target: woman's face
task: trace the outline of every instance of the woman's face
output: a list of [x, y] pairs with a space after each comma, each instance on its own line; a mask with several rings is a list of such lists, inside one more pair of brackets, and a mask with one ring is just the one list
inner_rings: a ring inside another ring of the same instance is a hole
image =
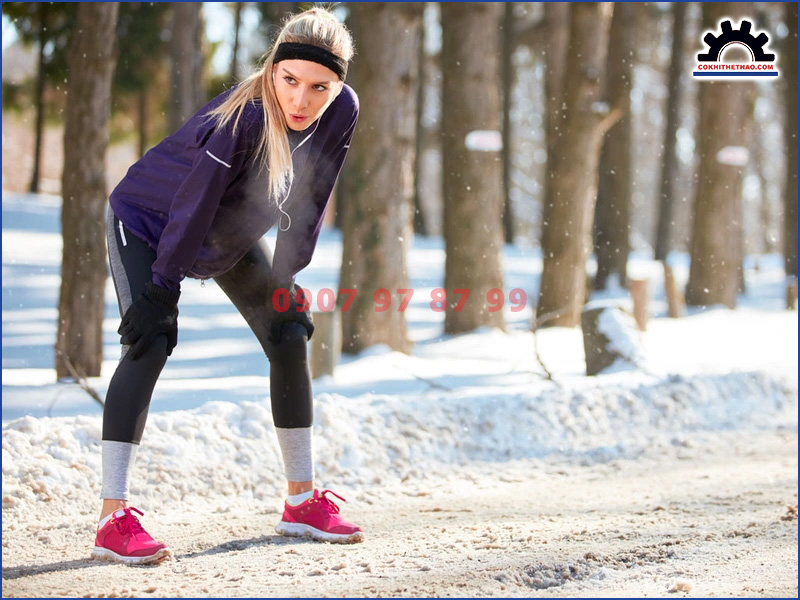
[[334, 72], [322, 65], [315, 62], [297, 59], [284, 60], [273, 66], [273, 79], [278, 101], [290, 130], [303, 131], [316, 121], [341, 91], [343, 83]]

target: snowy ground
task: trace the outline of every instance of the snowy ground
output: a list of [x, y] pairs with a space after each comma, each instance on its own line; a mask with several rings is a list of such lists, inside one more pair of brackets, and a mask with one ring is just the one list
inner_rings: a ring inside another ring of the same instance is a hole
[[[334, 376], [315, 381], [317, 482], [349, 498], [343, 513], [366, 527], [367, 542], [346, 548], [283, 540], [272, 535], [284, 486], [268, 400], [268, 365], [250, 331], [215, 284], [186, 283], [182, 299], [180, 342], [156, 390], [132, 488], [136, 505], [147, 513], [144, 524], [173, 547], [177, 559], [157, 568], [131, 569], [87, 560], [98, 505], [101, 409], [79, 386], [54, 382], [53, 357], [60, 256], [58, 198], [3, 194], [3, 596], [319, 596], [324, 595], [377, 596], [663, 596], [677, 580], [687, 579], [695, 596], [797, 596], [797, 312], [783, 310], [783, 277], [778, 256], [751, 258], [746, 274], [748, 289], [736, 311], [714, 308], [667, 320], [659, 267], [642, 257], [632, 257], [631, 273], [652, 280], [651, 322], [640, 340], [648, 360], [644, 369], [621, 369], [586, 378], [581, 331], [555, 328], [538, 332], [539, 351], [555, 381], [548, 381], [534, 354], [530, 303], [519, 313], [506, 308], [507, 331], [481, 330], [465, 336], [441, 336], [441, 314], [430, 310], [430, 290], [442, 284], [444, 257], [441, 240], [416, 239], [410, 257], [412, 301], [406, 313], [415, 349], [409, 357], [379, 346], [342, 361]], [[341, 239], [325, 231], [313, 262], [298, 280], [313, 291], [336, 287]], [[505, 292], [521, 287], [534, 299], [541, 267], [540, 253], [520, 248], [505, 248]], [[110, 283], [106, 290], [105, 359], [102, 376], [90, 382], [103, 395], [119, 354], [116, 303]], [[686, 256], [673, 256], [679, 280], [688, 276]]]

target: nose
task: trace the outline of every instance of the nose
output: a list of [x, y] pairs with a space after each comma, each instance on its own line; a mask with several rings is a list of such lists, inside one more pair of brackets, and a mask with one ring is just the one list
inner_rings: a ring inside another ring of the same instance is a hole
[[305, 87], [299, 86], [300, 89], [297, 89], [293, 97], [293, 110], [300, 111], [304, 110], [308, 106], [309, 96], [309, 92]]

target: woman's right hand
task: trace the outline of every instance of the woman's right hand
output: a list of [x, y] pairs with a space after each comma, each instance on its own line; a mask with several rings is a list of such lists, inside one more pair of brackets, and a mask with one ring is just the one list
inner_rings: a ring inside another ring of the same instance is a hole
[[144, 354], [158, 335], [167, 334], [167, 356], [170, 356], [177, 343], [178, 326], [177, 322], [178, 312], [177, 304], [180, 296], [180, 291], [166, 289], [156, 285], [151, 282], [147, 282], [143, 293], [128, 309], [123, 317], [118, 332], [121, 336], [121, 344], [131, 346], [129, 353], [130, 359], [135, 360]]
[[[288, 322], [296, 322], [302, 325], [306, 330], [309, 341], [312, 336], [315, 328], [310, 309], [302, 310], [297, 300], [297, 292], [300, 288], [295, 284], [290, 284], [286, 285], [278, 285], [268, 290], [267, 299], [267, 310], [269, 315], [270, 325], [270, 332], [268, 336], [269, 341], [275, 344], [279, 344], [281, 339], [281, 329], [283, 325]], [[289, 302], [288, 308], [284, 311], [277, 311], [278, 296], [275, 294], [280, 290], [284, 290], [288, 292]]]

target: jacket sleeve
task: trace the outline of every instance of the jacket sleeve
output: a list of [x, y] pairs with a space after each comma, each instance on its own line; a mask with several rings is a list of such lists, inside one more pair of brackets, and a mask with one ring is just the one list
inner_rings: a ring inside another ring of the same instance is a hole
[[170, 206], [167, 224], [162, 233], [157, 249], [157, 257], [152, 267], [153, 283], [167, 289], [180, 289], [180, 283], [194, 264], [207, 233], [212, 223], [221, 199], [227, 187], [242, 170], [248, 157], [252, 154], [253, 132], [259, 128], [245, 122], [244, 114], [234, 136], [232, 120], [224, 128], [203, 126], [198, 130], [197, 151], [190, 171], [176, 192]]
[[[283, 285], [294, 283], [294, 276], [309, 263], [312, 257], [321, 231], [326, 209], [347, 154], [355, 131], [359, 110], [358, 98], [350, 86], [345, 86], [337, 99], [340, 106], [331, 105], [328, 111], [335, 110], [331, 117], [330, 133], [318, 149], [316, 145], [311, 148], [313, 153], [303, 168], [303, 173], [296, 173], [297, 187], [292, 190], [289, 200], [284, 208], [292, 219], [288, 230], [278, 229], [273, 265], [273, 279]], [[286, 227], [287, 218], [283, 216], [279, 226]]]

